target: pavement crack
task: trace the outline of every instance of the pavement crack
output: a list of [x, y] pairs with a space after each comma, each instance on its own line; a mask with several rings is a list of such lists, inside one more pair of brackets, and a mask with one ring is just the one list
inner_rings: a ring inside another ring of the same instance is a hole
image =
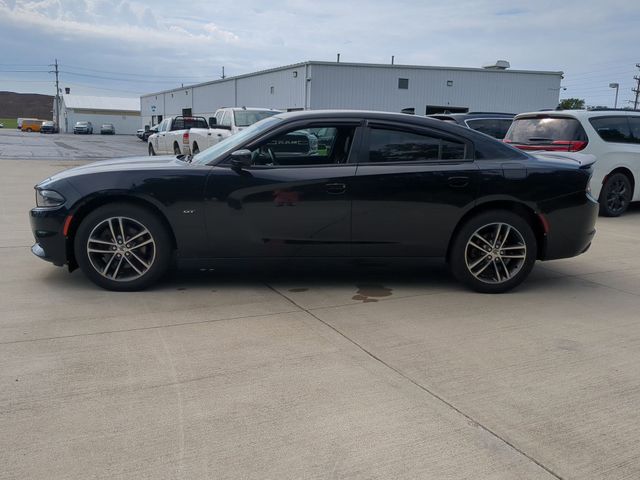
[[331, 324], [317, 316], [310, 310], [300, 305], [279, 290], [265, 282], [265, 286], [295, 306], [338, 334], [373, 359], [392, 371], [435, 399], [447, 406], [476, 426], [492, 436], [554, 477], [559, 480], [565, 480], [562, 476], [543, 464], [543, 463], [521, 449], [513, 443], [459, 408], [439, 394], [427, 387], [423, 385], [399, 369], [393, 366], [380, 357], [375, 354]]

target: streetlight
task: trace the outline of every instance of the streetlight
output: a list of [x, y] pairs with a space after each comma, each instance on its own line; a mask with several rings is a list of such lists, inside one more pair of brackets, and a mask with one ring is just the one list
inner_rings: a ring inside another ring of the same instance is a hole
[[614, 109], [617, 108], [617, 101], [618, 97], [619, 83], [610, 83], [609, 86], [611, 88], [615, 88], [616, 91], [615, 96]]

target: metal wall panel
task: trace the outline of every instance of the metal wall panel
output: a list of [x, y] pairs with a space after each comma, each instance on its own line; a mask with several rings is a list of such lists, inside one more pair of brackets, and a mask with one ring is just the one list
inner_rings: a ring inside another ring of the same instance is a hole
[[[232, 106], [263, 107], [281, 109], [360, 109], [398, 112], [405, 108], [414, 108], [417, 114], [425, 114], [426, 105], [461, 107], [474, 111], [519, 112], [556, 107], [559, 100], [561, 72], [540, 72], [452, 68], [354, 64], [339, 64], [327, 62], [311, 62], [168, 91], [141, 97], [142, 125], [150, 125], [152, 116], [180, 115], [183, 108], [192, 108], [193, 114], [209, 118], [217, 108]], [[398, 89], [398, 78], [408, 79], [408, 89]]]
[[[426, 105], [465, 107], [472, 111], [520, 112], [548, 108], [555, 108], [558, 103], [561, 75], [544, 73], [488, 70], [429, 69], [394, 67], [313, 64], [311, 78], [311, 109], [338, 108], [366, 109], [398, 112], [405, 108], [415, 108], [416, 114], [425, 114]], [[398, 78], [409, 79], [408, 89], [398, 89]]]

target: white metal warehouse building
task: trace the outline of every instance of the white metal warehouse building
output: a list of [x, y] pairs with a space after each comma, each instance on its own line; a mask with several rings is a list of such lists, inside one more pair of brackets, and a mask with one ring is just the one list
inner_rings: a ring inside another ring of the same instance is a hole
[[399, 112], [405, 109], [413, 109], [416, 114], [438, 113], [444, 111], [487, 111], [515, 113], [556, 107], [559, 101], [560, 85], [563, 72], [511, 70], [504, 61], [482, 68], [443, 67], [326, 62], [310, 61], [301, 63], [141, 96], [140, 101], [143, 124], [154, 125], [167, 116], [182, 115], [212, 116], [217, 108], [235, 106], [262, 107], [286, 110], [319, 109], [360, 109]]
[[[109, 123], [114, 125], [116, 134], [135, 134], [140, 127], [140, 98], [87, 96], [67, 94], [61, 96], [60, 121], [60, 132], [72, 133], [74, 125], [79, 121], [88, 121], [92, 123], [94, 132], [100, 134], [100, 125]], [[56, 117], [56, 103], [54, 98], [54, 120]]]

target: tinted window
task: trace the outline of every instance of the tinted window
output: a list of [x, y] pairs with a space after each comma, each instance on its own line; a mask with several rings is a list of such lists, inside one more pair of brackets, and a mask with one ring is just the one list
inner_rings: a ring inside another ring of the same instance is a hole
[[631, 133], [636, 142], [640, 142], [640, 117], [632, 116], [631, 115], [628, 119], [630, 127]]
[[468, 127], [498, 139], [503, 139], [512, 123], [512, 119], [472, 119], [465, 121]]
[[525, 144], [546, 144], [555, 141], [587, 141], [586, 134], [577, 119], [565, 117], [549, 117], [541, 116], [534, 118], [523, 118], [514, 120], [511, 127], [506, 135], [505, 139], [512, 143]]
[[632, 137], [629, 123], [626, 116], [619, 116], [617, 117], [596, 117], [589, 119], [590, 122], [600, 137], [606, 142], [629, 143], [636, 143], [640, 140], [636, 140]]
[[370, 130], [369, 139], [369, 162], [405, 162], [451, 160], [465, 159], [466, 154], [466, 145], [461, 142], [457, 142], [437, 137], [396, 130], [390, 130], [374, 128]]
[[253, 165], [282, 166], [298, 166], [317, 165], [338, 164], [347, 162], [352, 142], [355, 132], [355, 127], [349, 126], [323, 126], [317, 127], [293, 130], [270, 138], [260, 145], [252, 150]]

